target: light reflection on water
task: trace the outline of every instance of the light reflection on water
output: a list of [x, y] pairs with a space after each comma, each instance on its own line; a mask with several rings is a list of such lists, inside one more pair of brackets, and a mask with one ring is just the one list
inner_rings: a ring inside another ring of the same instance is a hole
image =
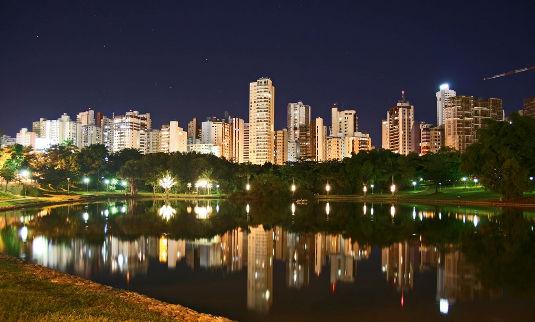
[[[278, 294], [300, 290], [307, 291], [319, 283], [329, 283], [322, 291], [335, 296], [344, 296], [349, 286], [356, 287], [375, 274], [380, 274], [384, 284], [394, 291], [400, 309], [411, 303], [411, 295], [421, 286], [415, 281], [419, 276], [428, 278], [427, 284], [434, 284], [433, 293], [427, 295], [427, 305], [433, 305], [436, 316], [447, 315], [460, 303], [469, 303], [474, 300], [499, 298], [502, 294], [501, 289], [487, 289], [478, 277], [478, 269], [469, 261], [455, 242], [434, 243], [423, 239], [421, 234], [413, 233], [396, 238], [385, 237], [380, 246], [371, 239], [367, 242], [348, 237], [348, 231], [333, 232], [331, 227], [328, 232], [306, 230], [301, 232], [279, 225], [255, 223], [247, 224], [260, 210], [252, 204], [234, 207], [230, 215], [242, 218], [246, 224], [209, 237], [181, 238], [168, 225], [188, 224], [194, 230], [213, 225], [213, 221], [229, 215], [225, 210], [226, 204], [214, 201], [147, 205], [142, 212], [135, 204], [118, 203], [45, 209], [5, 215], [0, 221], [0, 252], [18, 256], [44, 266], [136, 290], [136, 278], [150, 284], [155, 265], [164, 265], [169, 272], [186, 270], [203, 278], [207, 272], [222, 272], [217, 278], [224, 279], [229, 274], [242, 274], [246, 301], [235, 305], [243, 310], [219, 313], [236, 314], [235, 318], [254, 319], [268, 317], [274, 305], [290, 311], [300, 309], [276, 302]], [[393, 227], [392, 234], [400, 222], [407, 220], [406, 226], [449, 221], [459, 229], [473, 231], [490, 222], [497, 213], [497, 209], [479, 209], [439, 210], [427, 207], [401, 207], [394, 205], [362, 204], [351, 207], [334, 202], [302, 207], [292, 203], [290, 207], [283, 207], [293, 226], [301, 214], [322, 213], [326, 222], [336, 222], [338, 211], [363, 221], [362, 226], [381, 220]], [[161, 225], [149, 231], [144, 230], [143, 223], [134, 225], [139, 229], [134, 236], [123, 236], [119, 233], [122, 221], [136, 219], [150, 217], [150, 222]], [[200, 296], [198, 306], [218, 315], [218, 309], [205, 306]], [[123, 283], [114, 282], [113, 276], [122, 276]], [[284, 281], [284, 289], [274, 282], [279, 279]], [[246, 312], [254, 312], [263, 314], [251, 316]], [[159, 296], [157, 289], [149, 295]], [[283, 269], [275, 269], [278, 262]], [[359, 267], [369, 267], [360, 272]]]

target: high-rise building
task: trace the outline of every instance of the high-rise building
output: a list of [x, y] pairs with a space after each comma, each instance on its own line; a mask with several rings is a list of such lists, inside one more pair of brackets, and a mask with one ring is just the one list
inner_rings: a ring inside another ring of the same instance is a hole
[[107, 149], [107, 150], [111, 152], [113, 148], [114, 132], [113, 117], [109, 118], [105, 116], [103, 116], [100, 120], [100, 126], [102, 130], [102, 143]]
[[269, 78], [261, 78], [256, 81], [250, 83], [249, 90], [249, 161], [254, 164], [274, 163], [274, 158], [273, 154], [274, 150], [273, 144], [274, 126], [275, 90], [275, 88]]
[[420, 122], [419, 127], [420, 134], [419, 147], [419, 153], [420, 155], [424, 155], [429, 153], [431, 148], [431, 132], [432, 124], [424, 122]]
[[22, 145], [22, 146], [35, 148], [36, 146], [36, 133], [30, 131], [29, 132], [27, 128], [23, 128], [16, 134], [16, 138], [15, 140], [16, 144]]
[[444, 110], [444, 119], [445, 123], [444, 132], [444, 142], [445, 146], [464, 152], [468, 146], [477, 141], [477, 131], [483, 127], [488, 120], [504, 121], [504, 114], [501, 99], [494, 98], [486, 99], [476, 99], [472, 96], [457, 96], [450, 99], [448, 104]]
[[315, 161], [320, 162], [325, 161], [327, 156], [326, 152], [327, 128], [324, 123], [322, 118], [319, 117], [315, 119], [313, 129], [314, 131], [312, 136], [313, 140], [313, 144], [315, 151], [314, 155], [315, 157]]
[[244, 163], [244, 147], [245, 123], [243, 119], [235, 117], [230, 118], [231, 131], [231, 146], [232, 144], [231, 153], [231, 161], [237, 163]]
[[113, 118], [113, 135], [112, 152], [117, 152], [126, 148], [137, 149], [142, 153], [146, 153], [148, 146], [148, 133], [151, 129], [151, 120], [150, 113], [142, 114], [137, 111], [130, 110], [123, 115], [115, 116]]
[[159, 138], [160, 152], [169, 153], [179, 152], [183, 153], [187, 152], [187, 134], [179, 125], [178, 121], [172, 121], [168, 124], [163, 125], [161, 129], [159, 134]]
[[456, 96], [456, 92], [455, 91], [450, 89], [448, 84], [444, 84], [440, 85], [439, 90], [436, 94], [437, 102], [437, 126], [444, 125], [444, 109], [447, 105], [449, 99]]
[[193, 118], [189, 123], [188, 121], [188, 144], [191, 144], [200, 143], [202, 131], [201, 125], [197, 118]]
[[69, 142], [77, 146], [81, 146], [81, 128], [76, 121], [71, 120], [70, 116], [64, 113], [57, 120], [47, 120], [42, 118], [38, 121], [32, 123], [32, 130], [36, 135], [36, 136], [39, 140], [39, 149], [45, 149], [53, 145], [63, 144], [64, 143]]
[[[310, 159], [311, 151], [310, 151], [312, 139], [311, 138], [311, 107], [300, 102], [294, 103], [289, 103], [287, 107], [288, 152], [287, 161], [294, 162], [300, 160], [306, 160]], [[303, 147], [304, 151], [301, 151]]]
[[353, 148], [352, 153], [358, 154], [359, 152], [364, 151], [369, 151], [373, 149], [371, 137], [369, 133], [357, 132], [356, 132], [354, 137], [353, 138]]
[[388, 129], [388, 149], [398, 154], [407, 155], [412, 152], [416, 152], [416, 130], [414, 122], [414, 106], [411, 105], [409, 101], [405, 99], [404, 91], [402, 91], [402, 97], [397, 104], [388, 110], [385, 127], [386, 125]]
[[430, 148], [429, 152], [432, 153], [436, 153], [441, 149], [444, 147], [444, 126], [439, 126], [435, 127], [430, 128]]
[[347, 137], [354, 136], [354, 133], [358, 131], [358, 118], [356, 110], [339, 110], [336, 104], [331, 108], [331, 118], [332, 116], [331, 125], [331, 136], [343, 137]]
[[97, 124], [96, 116], [101, 114], [95, 114], [94, 110], [90, 108], [86, 111], [84, 111], [77, 114], [76, 122], [80, 128], [80, 137], [79, 139], [80, 147], [87, 147], [94, 144], [101, 144], [103, 141], [103, 136], [102, 129], [101, 125]]
[[250, 153], [249, 152], [249, 143], [250, 141], [249, 136], [249, 123], [244, 123], [244, 129], [243, 134], [244, 132], [243, 157], [243, 163], [248, 163], [250, 162], [249, 157]]
[[96, 124], [95, 113], [90, 107], [87, 111], [81, 112], [77, 114], [77, 118], [76, 120], [79, 124], [83, 126], [88, 125], [94, 125]]
[[274, 153], [275, 165], [281, 165], [285, 164], [288, 160], [288, 147], [289, 143], [288, 136], [288, 131], [285, 129], [275, 131], [275, 135], [274, 140], [275, 140], [274, 145], [275, 148]]
[[160, 130], [156, 129], [153, 129], [148, 132], [148, 147], [146, 153], [148, 154], [161, 152], [161, 135]]
[[231, 154], [232, 150], [231, 135], [231, 125], [224, 120], [220, 120], [215, 118], [210, 118], [202, 124], [201, 144], [210, 144], [220, 146], [221, 156], [222, 157], [228, 160], [230, 160], [232, 156]]
[[1, 135], [0, 138], [0, 148], [2, 148], [16, 144], [16, 138], [11, 137], [6, 135]]
[[343, 152], [345, 149], [344, 139], [340, 137], [335, 137], [331, 136], [326, 138], [326, 160], [337, 160], [341, 161], [343, 158]]
[[389, 150], [389, 131], [388, 120], [382, 120], [381, 124], [382, 134], [382, 146], [381, 144], [382, 149]]
[[531, 97], [523, 100], [523, 104], [522, 115], [524, 116], [535, 117], [535, 97]]

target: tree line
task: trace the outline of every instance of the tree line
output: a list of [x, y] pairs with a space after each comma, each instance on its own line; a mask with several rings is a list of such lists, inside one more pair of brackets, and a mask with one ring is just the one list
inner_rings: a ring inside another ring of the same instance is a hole
[[532, 190], [535, 169], [535, 119], [513, 114], [508, 122], [489, 122], [486, 127], [478, 132], [478, 142], [470, 146], [464, 154], [444, 148], [437, 153], [420, 156], [413, 154], [406, 156], [379, 149], [357, 153], [341, 161], [289, 163], [281, 166], [270, 164], [261, 165], [236, 164], [215, 156], [192, 153], [159, 153], [143, 155], [138, 150], [126, 149], [111, 154], [104, 145], [94, 145], [80, 149], [69, 143], [53, 146], [45, 153], [33, 153], [19, 145], [3, 148], [0, 157], [0, 175], [6, 184], [17, 179], [21, 169], [28, 169], [32, 174], [32, 179], [45, 189], [64, 190], [69, 184], [74, 189], [110, 189], [121, 188], [117, 179], [125, 180], [124, 188], [132, 194], [142, 191], [158, 192], [159, 188], [158, 181], [166, 172], [172, 175], [177, 183], [173, 188], [174, 192], [196, 192], [195, 183], [201, 178], [213, 183], [212, 192], [231, 194], [244, 192], [248, 183], [250, 187], [249, 195], [258, 198], [287, 198], [290, 194], [290, 184], [294, 182], [297, 188], [295, 194], [305, 197], [315, 194], [323, 194], [327, 183], [331, 186], [333, 194], [360, 194], [364, 185], [376, 192], [388, 192], [393, 182], [398, 190], [412, 189], [414, 184], [432, 186], [437, 192], [439, 187], [461, 183], [462, 179], [477, 177], [485, 187], [510, 199], [522, 196], [524, 192]]

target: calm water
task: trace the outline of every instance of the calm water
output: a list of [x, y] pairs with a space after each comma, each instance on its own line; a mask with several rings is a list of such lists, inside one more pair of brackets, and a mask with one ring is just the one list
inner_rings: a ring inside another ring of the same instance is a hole
[[306, 205], [245, 205], [220, 201], [202, 202], [124, 201], [67, 206], [0, 213], [0, 252], [116, 287], [132, 290], [167, 302], [183, 304], [197, 310], [244, 321], [343, 321], [535, 321], [535, 214], [523, 211], [478, 208], [441, 207], [345, 203], [317, 203]]

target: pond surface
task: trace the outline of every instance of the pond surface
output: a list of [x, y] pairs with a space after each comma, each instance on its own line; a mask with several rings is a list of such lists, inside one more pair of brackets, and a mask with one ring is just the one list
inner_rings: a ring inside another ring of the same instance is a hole
[[313, 203], [305, 205], [271, 203], [262, 205], [233, 203], [222, 201], [133, 201], [129, 200], [75, 205], [0, 213], [0, 252], [116, 287], [135, 291], [167, 302], [185, 305], [199, 311], [246, 321], [535, 321], [535, 213], [507, 209], [413, 206], [394, 206], [389, 204]]

